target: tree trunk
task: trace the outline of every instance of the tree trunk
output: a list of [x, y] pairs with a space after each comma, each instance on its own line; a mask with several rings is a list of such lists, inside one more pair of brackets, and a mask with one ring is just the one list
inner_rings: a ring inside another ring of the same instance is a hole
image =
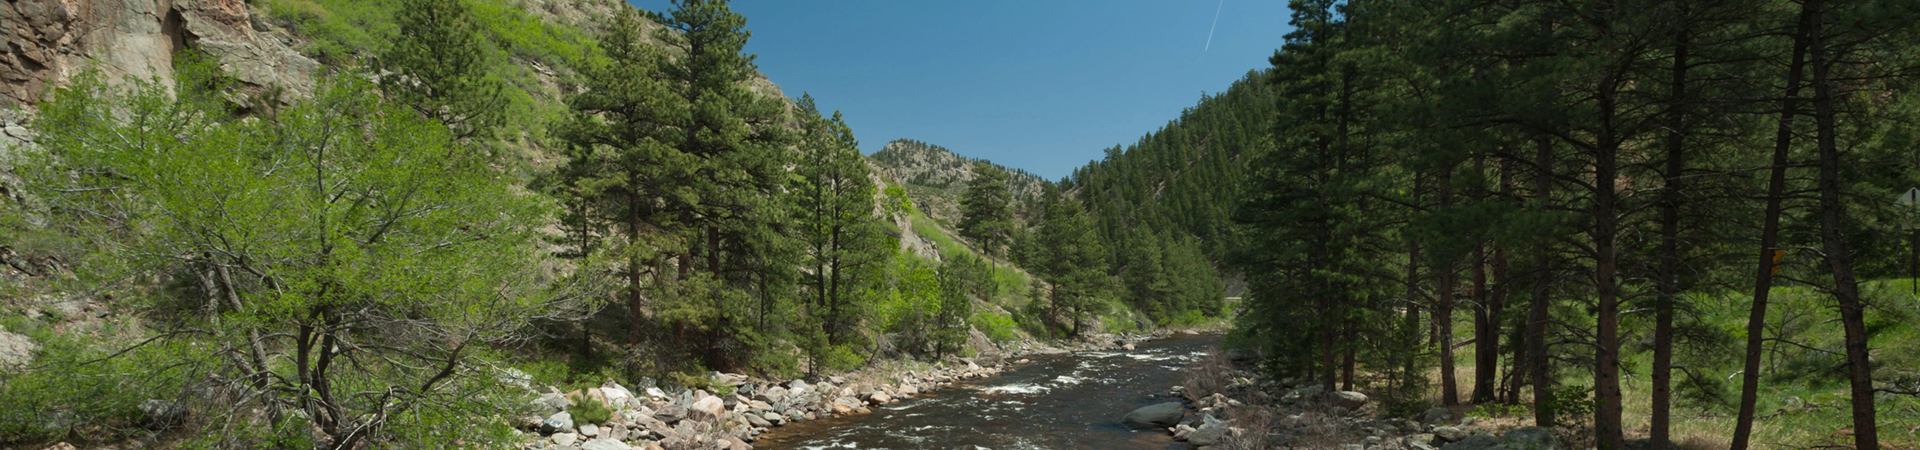
[[[1510, 283], [1512, 279], [1506, 244], [1496, 243], [1492, 261], [1493, 283], [1490, 293], [1490, 313], [1497, 327], [1505, 320], [1507, 304], [1511, 301]], [[1524, 345], [1518, 345], [1511, 328], [1507, 331], [1498, 331], [1495, 335], [1506, 334], [1508, 347], [1512, 347], [1513, 355], [1509, 360], [1510, 365], [1503, 395], [1506, 404], [1516, 404], [1518, 400], [1518, 386], [1523, 384], [1521, 378], [1523, 363], [1525, 359]], [[1514, 199], [1514, 163], [1512, 157], [1502, 157], [1498, 166], [1499, 175], [1499, 188], [1503, 201]], [[1497, 345], [1492, 353], [1498, 353]]]
[[1793, 138], [1793, 122], [1797, 112], [1805, 62], [1807, 21], [1811, 17], [1809, 13], [1817, 0], [1804, 4], [1797, 31], [1778, 122], [1770, 170], [1761, 241], [1749, 319], [1746, 327], [1747, 337], [1740, 404], [1730, 448], [1734, 450], [1746, 450], [1749, 444], [1754, 416], [1756, 412], [1757, 391], [1765, 340], [1766, 313], [1775, 270], [1782, 204], [1785, 194], [1786, 175]]
[[1624, 446], [1619, 363], [1619, 297], [1616, 277], [1618, 220], [1617, 213], [1618, 152], [1622, 143], [1616, 129], [1617, 93], [1613, 79], [1624, 74], [1615, 73], [1604, 77], [1597, 98], [1600, 130], [1594, 150], [1594, 195], [1592, 241], [1595, 263], [1593, 277], [1596, 288], [1596, 346], [1594, 374], [1595, 430], [1599, 450], [1621, 450]]
[[[1474, 390], [1471, 395], [1471, 402], [1477, 404], [1493, 402], [1495, 397], [1495, 382], [1498, 371], [1498, 323], [1490, 304], [1486, 243], [1482, 242], [1475, 246], [1472, 257], [1472, 265], [1474, 314], [1475, 350]], [[1486, 202], [1487, 194], [1483, 184], [1477, 184], [1474, 189], [1475, 201]], [[1477, 157], [1474, 162], [1475, 173], [1484, 175], [1486, 170], [1484, 157]]]
[[1824, 5], [1818, 0], [1808, 0], [1806, 4], [1812, 12], [1808, 34], [1810, 38], [1809, 51], [1813, 81], [1817, 146], [1819, 154], [1819, 194], [1822, 249], [1833, 278], [1832, 290], [1837, 303], [1844, 332], [1844, 344], [1850, 384], [1855, 447], [1861, 450], [1879, 450], [1867, 336], [1864, 325], [1864, 308], [1851, 258], [1850, 250], [1843, 228], [1847, 222], [1840, 169], [1841, 163], [1837, 143], [1837, 130], [1834, 86], [1829, 74], [1835, 58], [1829, 52], [1824, 34]]
[[[1555, 424], [1556, 409], [1552, 396], [1551, 361], [1548, 354], [1549, 347], [1546, 338], [1546, 330], [1548, 325], [1552, 278], [1551, 239], [1541, 237], [1534, 252], [1535, 266], [1535, 278], [1528, 316], [1526, 336], [1529, 360], [1527, 371], [1531, 379], [1536, 426], [1550, 427]], [[1548, 137], [1537, 137], [1536, 166], [1538, 171], [1534, 195], [1538, 203], [1535, 207], [1543, 210], [1552, 203], [1553, 167], [1552, 142]]]
[[1357, 329], [1355, 323], [1349, 318], [1345, 323], [1345, 335], [1343, 340], [1344, 354], [1342, 381], [1342, 390], [1351, 391], [1355, 389], [1354, 383], [1356, 364], [1356, 356], [1357, 346], [1353, 344], [1357, 338], [1356, 333]]
[[[1685, 118], [1689, 39], [1687, 27], [1683, 24], [1676, 34], [1669, 96], [1670, 102], [1667, 120], [1667, 152], [1665, 166], [1666, 185], [1660, 200], [1661, 223], [1658, 272], [1656, 283], [1654, 350], [1652, 366], [1652, 402], [1649, 436], [1655, 449], [1664, 449], [1669, 447], [1671, 388], [1674, 304], [1683, 289], [1679, 281], [1681, 257], [1679, 247], [1681, 195], [1685, 178]], [[1685, 15], [1683, 2], [1682, 21]]]
[[[1437, 331], [1435, 342], [1439, 349], [1442, 390], [1442, 404], [1448, 406], [1459, 405], [1459, 397], [1455, 372], [1456, 365], [1453, 346], [1453, 330], [1452, 317], [1456, 278], [1454, 261], [1448, 255], [1440, 254], [1442, 260], [1436, 268], [1436, 306], [1433, 311], [1432, 319]], [[1451, 183], [1452, 165], [1441, 168], [1437, 179], [1439, 208], [1444, 209], [1450, 206], [1452, 190]]]
[[1477, 404], [1494, 402], [1494, 384], [1498, 369], [1498, 331], [1497, 323], [1489, 304], [1486, 251], [1483, 243], [1474, 249], [1472, 272], [1475, 286], [1473, 290], [1475, 321], [1475, 354], [1474, 389], [1471, 395], [1471, 402]]

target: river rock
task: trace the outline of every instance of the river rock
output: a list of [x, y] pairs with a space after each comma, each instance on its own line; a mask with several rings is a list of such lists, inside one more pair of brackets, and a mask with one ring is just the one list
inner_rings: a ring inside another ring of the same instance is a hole
[[1185, 416], [1185, 406], [1178, 402], [1166, 402], [1140, 408], [1128, 413], [1122, 418], [1122, 422], [1130, 426], [1149, 428], [1164, 428], [1180, 422]]
[[550, 436], [556, 445], [563, 447], [571, 446], [573, 444], [578, 440], [578, 436], [573, 433], [557, 433]]
[[1223, 440], [1228, 436], [1230, 429], [1225, 426], [1204, 426], [1186, 434], [1186, 438], [1189, 443], [1196, 446], [1207, 446], [1216, 444]]
[[595, 439], [584, 443], [579, 447], [583, 450], [629, 450], [632, 448], [626, 444], [614, 439]]
[[679, 422], [687, 417], [688, 413], [687, 409], [676, 405], [670, 404], [662, 407], [654, 412], [654, 418], [669, 425]]
[[708, 396], [695, 401], [689, 409], [689, 417], [695, 420], [715, 422], [719, 421], [724, 411], [724, 403], [720, 398], [716, 397]]
[[758, 428], [768, 428], [772, 427], [772, 423], [767, 420], [764, 416], [757, 414], [746, 414], [745, 417], [749, 424]]
[[784, 402], [787, 398], [789, 394], [788, 389], [779, 386], [775, 386], [760, 391], [755, 394], [755, 398], [762, 400], [768, 403], [776, 404]]
[[892, 397], [884, 391], [876, 391], [868, 397], [869, 402], [876, 406], [888, 403], [892, 401]]
[[531, 402], [536, 408], [550, 414], [563, 411], [572, 404], [563, 394], [555, 393], [546, 393]]
[[541, 422], [540, 428], [540, 432], [544, 434], [552, 434], [567, 430], [571, 430], [575, 427], [569, 412], [561, 411], [550, 416]]
[[720, 386], [725, 386], [736, 387], [744, 385], [748, 382], [748, 376], [741, 374], [727, 374], [716, 372], [711, 373], [711, 379], [714, 384]]
[[1568, 447], [1559, 437], [1550, 430], [1536, 426], [1528, 426], [1514, 429], [1503, 435], [1502, 439], [1506, 447], [1511, 450], [1564, 450]]
[[598, 426], [590, 423], [588, 424], [583, 424], [578, 427], [579, 435], [585, 438], [592, 439], [600, 436], [601, 431]]
[[1352, 410], [1356, 410], [1365, 405], [1369, 398], [1362, 393], [1350, 391], [1339, 391], [1333, 393], [1330, 398], [1334, 405]]

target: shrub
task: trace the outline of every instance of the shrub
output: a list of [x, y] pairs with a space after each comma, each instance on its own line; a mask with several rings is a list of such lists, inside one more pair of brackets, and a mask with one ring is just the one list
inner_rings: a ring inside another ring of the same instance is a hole
[[611, 419], [613, 410], [600, 401], [589, 399], [583, 399], [572, 407], [568, 411], [574, 421], [580, 424], [602, 424]]

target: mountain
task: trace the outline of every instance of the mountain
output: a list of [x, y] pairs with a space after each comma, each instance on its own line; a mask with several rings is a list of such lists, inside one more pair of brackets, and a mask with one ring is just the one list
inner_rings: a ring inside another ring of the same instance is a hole
[[1008, 185], [1011, 190], [1015, 210], [1020, 211], [1041, 198], [1047, 181], [1023, 170], [1010, 168], [982, 159], [963, 157], [944, 147], [910, 139], [896, 139], [870, 156], [885, 177], [897, 180], [912, 198], [932, 217], [948, 223], [957, 222], [960, 216], [959, 199], [966, 189], [966, 184], [974, 178], [974, 164], [982, 162], [1007, 170], [1010, 174]]

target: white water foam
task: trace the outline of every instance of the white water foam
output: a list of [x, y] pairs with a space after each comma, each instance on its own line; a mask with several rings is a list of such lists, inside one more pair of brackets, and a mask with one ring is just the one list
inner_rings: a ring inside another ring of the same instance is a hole
[[1016, 384], [990, 387], [982, 389], [982, 392], [998, 394], [1031, 394], [1044, 393], [1050, 391], [1049, 387], [1022, 383], [1024, 384]]

